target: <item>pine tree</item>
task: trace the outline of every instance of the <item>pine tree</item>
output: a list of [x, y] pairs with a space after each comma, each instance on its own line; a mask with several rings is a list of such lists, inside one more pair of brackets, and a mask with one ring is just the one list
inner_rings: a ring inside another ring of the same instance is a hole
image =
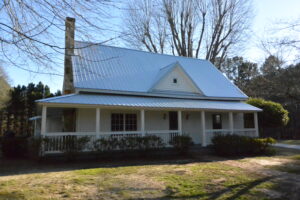
[[49, 87], [40, 82], [36, 85], [30, 82], [27, 86], [22, 86], [18, 85], [18, 86], [12, 88], [9, 93], [9, 99], [6, 103], [4, 108], [0, 112], [0, 135], [3, 134], [4, 130], [11, 130], [18, 135], [30, 135], [33, 131], [29, 121], [29, 118], [37, 115], [37, 111], [36, 100], [49, 97], [62, 95], [60, 91], [58, 91], [54, 94], [51, 93]]

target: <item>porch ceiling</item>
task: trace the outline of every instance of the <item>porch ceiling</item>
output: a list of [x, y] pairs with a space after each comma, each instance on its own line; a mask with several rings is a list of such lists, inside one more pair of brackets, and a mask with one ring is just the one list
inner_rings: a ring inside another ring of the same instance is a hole
[[112, 107], [129, 107], [150, 108], [173, 109], [183, 109], [206, 110], [213, 110], [248, 111], [255, 111], [253, 112], [261, 111], [261, 109], [255, 107], [240, 101], [224, 101], [204, 100], [182, 99], [171, 98], [151, 97], [130, 96], [110, 95], [88, 94], [70, 94], [72, 95], [67, 95], [56, 97], [38, 100], [37, 103], [44, 105], [73, 105], [71, 106], [78, 105], [103, 106]]

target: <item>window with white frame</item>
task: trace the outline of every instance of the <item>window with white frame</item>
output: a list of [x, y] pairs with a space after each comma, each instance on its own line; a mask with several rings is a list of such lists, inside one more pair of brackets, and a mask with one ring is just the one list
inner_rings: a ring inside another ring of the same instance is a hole
[[137, 129], [137, 115], [135, 114], [126, 114], [125, 117], [125, 130], [128, 131], [136, 131]]
[[130, 114], [116, 113], [112, 113], [111, 116], [111, 131], [136, 131], [137, 129], [137, 115], [135, 114]]
[[123, 131], [124, 129], [124, 115], [121, 113], [112, 113], [111, 116], [111, 131]]

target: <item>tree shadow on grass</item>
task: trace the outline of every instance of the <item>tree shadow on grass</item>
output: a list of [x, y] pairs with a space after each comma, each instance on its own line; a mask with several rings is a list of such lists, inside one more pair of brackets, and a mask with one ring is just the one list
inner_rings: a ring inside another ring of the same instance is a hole
[[28, 159], [8, 159], [0, 158], [0, 176], [17, 175], [23, 174], [38, 173], [57, 172], [75, 170], [97, 168], [109, 168], [133, 166], [158, 165], [185, 164], [191, 163], [206, 162], [212, 162], [216, 161], [227, 160], [227, 158], [213, 156], [211, 152], [206, 150], [202, 151], [201, 149], [201, 153], [184, 155], [180, 155], [174, 152], [169, 154], [151, 156], [119, 154], [115, 154], [111, 157], [109, 153], [103, 157], [96, 157], [92, 155], [85, 154], [71, 161], [67, 161], [62, 155], [48, 157], [44, 159], [39, 161], [35, 161]]
[[[182, 157], [165, 157], [163, 158], [133, 158], [111, 159], [99, 160], [95, 159], [89, 160], [77, 160], [69, 162], [68, 161], [60, 160], [33, 161], [24, 159], [10, 160], [0, 159], [0, 177], [2, 176], [17, 175], [34, 173], [38, 173], [57, 172], [75, 170], [85, 169], [100, 168], [111, 168], [122, 167], [135, 166], [158, 165], [183, 164], [193, 163], [200, 162], [205, 162], [202, 160], [189, 157], [184, 158]], [[207, 160], [204, 161], [207, 162]]]
[[[183, 164], [207, 162], [213, 162], [231, 160], [238, 160], [244, 157], [240, 157], [230, 158], [214, 156], [212, 152], [208, 149], [201, 149], [194, 153], [187, 155], [181, 155], [175, 154], [145, 157], [143, 156], [124, 156], [121, 154], [111, 158], [109, 154], [106, 158], [94, 158], [84, 157], [77, 160], [71, 162], [67, 162], [62, 156], [58, 157], [47, 158], [46, 160], [39, 161], [35, 161], [23, 159], [11, 160], [0, 158], [0, 176], [16, 175], [36, 173], [58, 172], [74, 170], [97, 168], [111, 168], [133, 166], [161, 165], [170, 165]], [[284, 164], [279, 167], [285, 168]], [[300, 150], [298, 153], [300, 156]]]
[[[1, 160], [0, 161], [0, 176], [11, 175], [36, 173], [55, 172], [81, 169], [100, 168], [106, 168], [131, 166], [161, 165], [199, 163], [203, 162], [203, 163], [219, 161], [214, 157], [210, 160], [206, 158], [203, 160], [193, 157], [181, 157], [176, 156], [174, 157], [150, 158], [129, 159], [117, 160], [96, 161], [90, 160], [84, 161], [86, 162], [81, 161], [69, 163], [54, 161], [41, 162], [41, 163], [24, 160], [23, 161], [17, 160], [10, 160], [7, 165], [2, 165]], [[160, 195], [160, 197], [132, 198], [133, 200], [142, 199], [154, 200], [155, 199], [202, 199], [200, 198], [209, 199], [239, 199], [252, 192], [252, 189], [257, 189], [260, 184], [271, 182], [275, 185], [268, 189], [275, 190], [280, 189], [280, 193], [287, 194], [282, 198], [289, 199], [300, 199], [299, 191], [300, 183], [297, 185], [297, 179], [300, 175], [294, 175], [296, 177], [292, 178], [293, 174], [282, 174], [272, 175], [248, 182], [231, 185], [217, 190], [218, 186], [217, 184], [212, 187], [214, 187], [205, 194], [197, 195], [181, 195], [174, 191], [167, 188], [166, 190], [162, 191], [158, 189], [157, 192], [153, 188], [117, 187], [112, 188], [116, 193], [124, 191], [141, 193], [149, 191]], [[280, 165], [283, 169], [288, 164], [284, 163]], [[299, 160], [291, 160], [291, 162], [299, 162]], [[272, 199], [282, 199], [280, 198], [271, 198]], [[261, 193], [265, 191], [257, 191]], [[227, 160], [223, 158], [220, 160]]]
[[[226, 188], [220, 191], [213, 193], [209, 195], [211, 197], [208, 199], [216, 199], [223, 195], [224, 194], [233, 190], [235, 189], [238, 190], [231, 195], [225, 199], [231, 200], [236, 199], [245, 194], [246, 194], [252, 189], [263, 183], [270, 181], [275, 178], [277, 177], [275, 176], [270, 176], [268, 177], [267, 177], [259, 179], [249, 182], [246, 183], [233, 185]], [[236, 188], [241, 188], [239, 189]]]
[[168, 199], [199, 199], [203, 198], [212, 200], [220, 198], [224, 195], [226, 195], [226, 200], [232, 200], [237, 199], [245, 195], [249, 194], [250, 190], [254, 189], [259, 185], [272, 180], [273, 179], [277, 178], [277, 176], [268, 176], [270, 177], [266, 177], [252, 181], [244, 183], [232, 185], [220, 190], [212, 192], [207, 192], [206, 194], [196, 195], [176, 195], [176, 192], [173, 191], [167, 188], [165, 191], [166, 195], [158, 198], [133, 198], [130, 200], [139, 200], [144, 199], [148, 200], [163, 199], [161, 200]]

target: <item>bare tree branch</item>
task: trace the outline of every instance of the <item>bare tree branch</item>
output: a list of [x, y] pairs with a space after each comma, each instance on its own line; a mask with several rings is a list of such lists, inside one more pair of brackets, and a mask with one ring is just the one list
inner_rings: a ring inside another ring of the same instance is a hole
[[300, 49], [300, 18], [292, 21], [286, 21], [278, 22], [272, 27], [269, 30], [266, 38], [262, 39], [260, 46], [269, 56], [271, 55], [275, 55], [280, 58], [286, 61], [291, 62], [296, 62], [300, 60], [300, 53], [299, 55]]
[[[128, 4], [128, 8], [125, 12], [125, 21], [126, 25], [123, 31], [128, 34], [126, 41], [133, 46], [140, 49], [144, 48], [149, 51], [157, 52], [156, 47], [163, 47], [163, 51], [176, 55], [199, 58], [200, 57], [205, 58], [214, 63], [218, 57], [225, 58], [230, 50], [241, 45], [245, 37], [249, 31], [250, 24], [250, 20], [252, 16], [252, 9], [251, 0], [168, 0], [156, 0], [152, 1], [146, 0], [141, 1], [135, 0], [131, 0]], [[148, 39], [160, 34], [157, 27], [164, 27], [165, 31], [164, 40], [152, 40]], [[152, 23], [157, 18], [166, 23]]]
[[[108, 38], [105, 33], [112, 39], [122, 37], [122, 35], [110, 27], [105, 18], [111, 17], [107, 10], [112, 6], [117, 6], [121, 1], [114, 1], [114, 5], [111, 0], [21, 0], [3, 0], [0, 4], [0, 59], [5, 63], [4, 66], [15, 66], [21, 69], [34, 73], [47, 73], [51, 74], [62, 75], [64, 50], [65, 50], [64, 44], [65, 18], [68, 16], [76, 18], [76, 38], [79, 40], [89, 41], [93, 40], [94, 44], [99, 44], [104, 42]], [[53, 73], [53, 67], [58, 69], [58, 65], [60, 69], [58, 73]]]

